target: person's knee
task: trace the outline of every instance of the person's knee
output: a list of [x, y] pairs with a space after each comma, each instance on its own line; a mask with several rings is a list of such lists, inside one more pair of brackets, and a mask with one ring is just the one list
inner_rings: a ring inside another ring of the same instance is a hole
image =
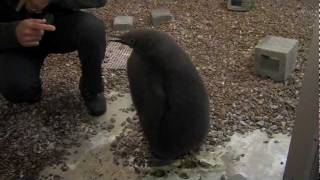
[[79, 29], [80, 42], [84, 43], [88, 45], [101, 45], [105, 44], [106, 40], [106, 29], [105, 25], [103, 21], [94, 16], [89, 14], [83, 13], [81, 16], [81, 21]]
[[29, 83], [21, 82], [19, 83], [13, 83], [6, 85], [3, 89], [1, 93], [2, 94], [4, 98], [13, 103], [33, 103], [39, 101], [42, 93], [41, 83]]

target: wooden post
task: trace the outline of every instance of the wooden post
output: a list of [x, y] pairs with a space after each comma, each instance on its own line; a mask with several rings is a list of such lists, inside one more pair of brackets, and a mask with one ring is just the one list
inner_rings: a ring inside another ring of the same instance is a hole
[[300, 101], [298, 107], [297, 107], [295, 124], [293, 131], [285, 170], [283, 180], [318, 180], [319, 176], [319, 132], [319, 33], [318, 29], [319, 25], [317, 22], [315, 29], [311, 45], [307, 64], [307, 68], [304, 76], [303, 85], [300, 97]]

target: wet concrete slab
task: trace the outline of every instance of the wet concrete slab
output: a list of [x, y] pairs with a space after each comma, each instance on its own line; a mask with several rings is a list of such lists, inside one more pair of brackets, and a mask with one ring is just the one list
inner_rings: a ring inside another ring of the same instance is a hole
[[[225, 179], [234, 180], [238, 179], [255, 180], [281, 180], [284, 170], [290, 139], [288, 136], [279, 134], [274, 136], [271, 140], [266, 134], [258, 130], [243, 135], [235, 134], [231, 137], [231, 141], [222, 146], [218, 146], [211, 152], [201, 151], [196, 158], [210, 166], [210, 168], [205, 168], [199, 167], [191, 169], [178, 169], [179, 160], [169, 166], [159, 168], [168, 172], [165, 176], [158, 178], [150, 175], [145, 177], [142, 177], [136, 174], [133, 167], [125, 167], [114, 164], [112, 152], [110, 150], [111, 144], [115, 139], [123, 130], [121, 124], [129, 117], [133, 117], [135, 112], [124, 112], [120, 109], [132, 107], [131, 96], [127, 94], [108, 104], [108, 111], [105, 115], [98, 118], [92, 118], [99, 123], [113, 124], [114, 128], [110, 132], [105, 130], [101, 130], [94, 136], [87, 140], [83, 140], [80, 147], [76, 147], [70, 150], [71, 155], [67, 157], [65, 169], [54, 166], [45, 168], [41, 175], [53, 177], [55, 175], [61, 179], [70, 180], [138, 180], [151, 180], [155, 179], [164, 180], [177, 180], [181, 179], [202, 180], [216, 180]], [[117, 120], [111, 123], [112, 118]]]

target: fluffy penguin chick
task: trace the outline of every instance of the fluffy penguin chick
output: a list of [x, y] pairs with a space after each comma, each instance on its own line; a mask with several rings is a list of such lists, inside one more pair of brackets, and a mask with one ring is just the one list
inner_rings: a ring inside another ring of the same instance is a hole
[[134, 49], [128, 61], [127, 70], [131, 93], [133, 102], [138, 112], [142, 128], [151, 148], [152, 158], [151, 165], [156, 166], [164, 165], [168, 164], [178, 157], [198, 148], [202, 145], [208, 133], [209, 126], [208, 103], [208, 97], [202, 81], [190, 59], [186, 52], [177, 44], [173, 38], [166, 33], [153, 30], [133, 30], [119, 37], [116, 41], [127, 45]]

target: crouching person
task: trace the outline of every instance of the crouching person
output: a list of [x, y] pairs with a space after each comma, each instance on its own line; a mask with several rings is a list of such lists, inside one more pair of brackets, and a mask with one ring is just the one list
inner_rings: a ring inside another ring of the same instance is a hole
[[104, 96], [104, 87], [102, 78], [101, 65], [105, 55], [106, 43], [106, 39], [105, 26], [103, 22], [94, 16], [85, 12], [78, 10], [84, 8], [97, 8], [105, 5], [106, 0], [0, 0], [0, 94], [9, 101], [15, 103], [23, 103], [21, 102], [33, 103], [40, 100], [42, 91], [40, 75], [40, 70], [47, 55], [53, 53], [65, 53], [77, 51], [81, 62], [82, 74], [79, 85], [80, 90], [89, 114], [97, 116], [105, 113], [106, 109], [106, 100]]

